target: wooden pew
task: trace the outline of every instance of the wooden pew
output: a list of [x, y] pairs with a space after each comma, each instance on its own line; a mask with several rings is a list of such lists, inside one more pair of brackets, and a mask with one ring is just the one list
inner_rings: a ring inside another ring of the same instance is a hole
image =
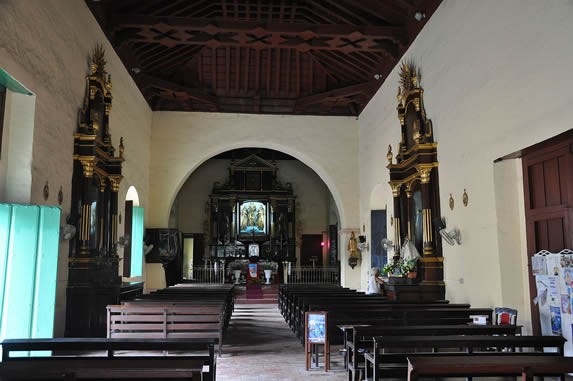
[[190, 306], [177, 304], [164, 306], [144, 305], [113, 305], [107, 306], [107, 338], [160, 338], [164, 339], [177, 338], [217, 339], [219, 345], [218, 350], [220, 356], [222, 352], [222, 348], [224, 325], [221, 317], [222, 307], [218, 305], [210, 306]]
[[563, 380], [565, 374], [573, 372], [573, 358], [554, 355], [543, 356], [523, 354], [519, 356], [490, 355], [470, 356], [408, 356], [408, 381], [416, 381], [421, 377], [480, 377], [521, 376], [523, 381], [533, 381], [533, 376], [560, 376]]
[[484, 325], [462, 324], [460, 325], [430, 325], [394, 326], [390, 325], [376, 326], [344, 326], [345, 340], [344, 346], [345, 350], [345, 363], [352, 379], [364, 368], [364, 358], [363, 354], [365, 350], [373, 347], [373, 337], [378, 336], [427, 336], [434, 335], [438, 336], [443, 335], [515, 335], [521, 332], [521, 326], [515, 325]]
[[[531, 355], [533, 352], [490, 352], [487, 348], [527, 348], [535, 352], [536, 356], [555, 355], [555, 352], [538, 352], [544, 348], [557, 348], [557, 355], [563, 355], [565, 338], [558, 336], [489, 336], [477, 335], [473, 336], [459, 335], [445, 335], [441, 336], [374, 336], [373, 341], [373, 346], [369, 352], [364, 354], [365, 362], [364, 375], [367, 379], [370, 370], [372, 370], [373, 376], [372, 380], [378, 380], [382, 378], [407, 378], [407, 357], [412, 355], [423, 356], [424, 354], [438, 356], [449, 356], [462, 353], [469, 355], [490, 354], [494, 353], [500, 356], [512, 356]], [[447, 351], [440, 354], [440, 350]]]
[[[5, 381], [16, 380], [48, 380], [63, 379], [67, 380], [86, 379], [130, 379], [143, 378], [151, 380], [179, 379], [215, 381], [216, 377], [216, 359], [214, 353], [215, 340], [198, 340], [188, 339], [182, 340], [134, 339], [74, 338], [58, 338], [56, 339], [7, 339], [0, 343], [2, 347], [2, 361], [0, 365], [0, 379]], [[47, 351], [52, 353], [39, 352], [32, 357], [17, 356], [19, 351]], [[183, 351], [187, 354], [173, 356], [163, 355], [164, 351]], [[149, 355], [150, 351], [158, 351], [158, 355]], [[145, 351], [144, 356], [139, 351]], [[122, 351], [121, 355], [116, 353]]]
[[[407, 306], [392, 304], [386, 304], [374, 307], [357, 305], [353, 308], [340, 309], [335, 306], [313, 306], [313, 309], [320, 310], [326, 309], [328, 312], [328, 331], [331, 339], [331, 343], [343, 343], [343, 338], [337, 326], [348, 324], [364, 324], [364, 321], [377, 317], [378, 325], [383, 324], [400, 325], [432, 325], [463, 324], [471, 322], [470, 315], [484, 315], [491, 316], [492, 312], [492, 308], [453, 308], [441, 307], [437, 308], [432, 306], [425, 307]], [[304, 330], [304, 320], [297, 322], [295, 332], [300, 339]]]

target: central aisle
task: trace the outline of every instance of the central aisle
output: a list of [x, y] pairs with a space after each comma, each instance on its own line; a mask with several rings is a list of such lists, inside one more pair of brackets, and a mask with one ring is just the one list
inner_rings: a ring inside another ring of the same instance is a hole
[[334, 381], [347, 379], [347, 375], [342, 366], [342, 357], [338, 352], [338, 346], [331, 347], [331, 368], [330, 372], [324, 372], [322, 356], [320, 368], [313, 368], [309, 371], [305, 370], [304, 346], [297, 339], [284, 320], [276, 305], [262, 304], [240, 304], [235, 307], [223, 346], [223, 356], [217, 359], [217, 381], [260, 381], [325, 379]]

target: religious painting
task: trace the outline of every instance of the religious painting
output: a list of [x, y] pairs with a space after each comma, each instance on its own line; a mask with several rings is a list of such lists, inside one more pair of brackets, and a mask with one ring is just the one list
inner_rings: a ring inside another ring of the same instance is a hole
[[550, 305], [551, 326], [552, 333], [555, 335], [560, 335], [562, 331], [561, 330], [561, 311], [559, 307], [551, 306]]
[[267, 208], [264, 203], [256, 201], [245, 201], [240, 205], [239, 226], [239, 234], [267, 234]]

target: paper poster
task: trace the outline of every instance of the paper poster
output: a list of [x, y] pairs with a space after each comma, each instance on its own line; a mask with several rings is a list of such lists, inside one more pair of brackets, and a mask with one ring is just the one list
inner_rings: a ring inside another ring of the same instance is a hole
[[542, 306], [547, 304], [547, 298], [549, 286], [549, 280], [547, 275], [538, 275], [535, 277], [536, 279], [537, 295], [534, 299], [534, 303]]
[[552, 333], [555, 335], [560, 335], [561, 333], [561, 311], [559, 307], [551, 306], [550, 305], [551, 326]]
[[326, 320], [326, 315], [323, 313], [313, 313], [309, 312], [307, 316], [308, 316], [308, 334], [307, 341], [310, 343], [325, 343], [326, 341], [325, 337], [326, 333], [326, 326], [325, 328]]
[[565, 294], [561, 294], [561, 310], [562, 314], [571, 314], [571, 307], [570, 300], [570, 296]]
[[547, 267], [547, 274], [550, 275], [559, 275], [559, 270], [561, 267], [561, 255], [555, 254], [551, 254], [544, 256], [546, 257]]
[[533, 275], [547, 275], [547, 267], [546, 256], [542, 255], [534, 255], [532, 258], [532, 269]]
[[573, 292], [573, 268], [569, 267], [562, 269], [563, 275], [562, 280], [563, 278], [563, 282], [562, 287], [563, 293], [567, 293], [570, 297]]
[[573, 255], [569, 254], [561, 254], [560, 263], [561, 263], [561, 267], [564, 268], [573, 267]]
[[560, 302], [560, 289], [557, 276], [553, 276], [549, 275], [551, 276], [547, 276], [549, 283], [548, 293], [549, 297], [549, 304], [553, 306], [559, 306]]

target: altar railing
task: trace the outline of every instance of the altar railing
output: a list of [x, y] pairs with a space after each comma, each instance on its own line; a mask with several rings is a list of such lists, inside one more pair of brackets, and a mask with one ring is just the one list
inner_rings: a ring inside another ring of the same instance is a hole
[[194, 267], [190, 269], [184, 277], [185, 280], [194, 282], [195, 283], [225, 283], [225, 270], [220, 266], [202, 266], [200, 267]]
[[338, 267], [292, 267], [288, 273], [287, 280], [285, 283], [293, 284], [304, 283], [321, 284], [319, 283], [340, 284], [340, 271]]
[[[296, 267], [292, 266], [290, 271], [286, 270], [287, 278], [284, 283], [295, 284], [302, 284], [306, 283], [313, 284], [340, 284], [340, 271], [338, 267]], [[203, 266], [190, 269], [184, 276], [184, 280], [190, 281], [196, 283], [224, 283], [228, 275], [221, 266]], [[261, 279], [265, 279], [260, 272]], [[243, 275], [246, 276], [246, 271]]]

